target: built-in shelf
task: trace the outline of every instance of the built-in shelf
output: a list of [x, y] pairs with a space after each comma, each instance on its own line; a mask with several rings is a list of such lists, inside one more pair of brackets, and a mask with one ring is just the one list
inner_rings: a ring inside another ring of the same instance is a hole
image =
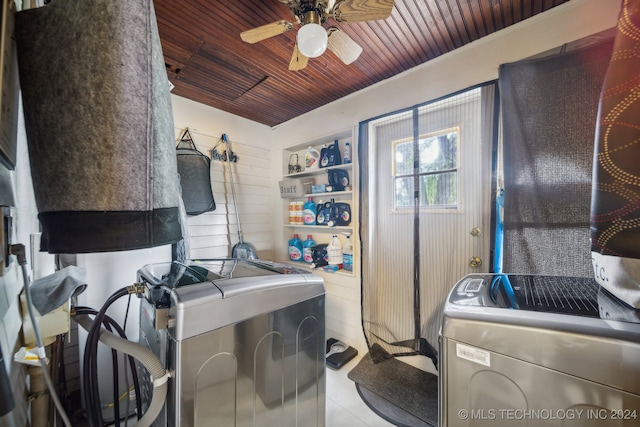
[[299, 197], [293, 197], [289, 199], [306, 199], [309, 197], [330, 197], [335, 198], [352, 197], [354, 191], [350, 190], [344, 191], [329, 192], [317, 193], [306, 193]]
[[310, 271], [310, 272], [329, 275], [336, 275], [341, 276], [354, 277], [354, 272], [342, 270], [342, 269], [335, 272], [329, 271], [325, 271], [322, 267], [316, 268], [312, 268], [309, 264], [302, 262], [295, 262], [288, 260], [283, 261], [278, 261], [278, 262], [298, 268]]
[[344, 164], [323, 168], [316, 168], [295, 173], [291, 174], [284, 175], [285, 178], [295, 178], [308, 176], [312, 176], [324, 173], [327, 171], [337, 169], [343, 169], [348, 170], [352, 168], [353, 163]]
[[[288, 259], [282, 262], [289, 265], [308, 270], [323, 276], [325, 280], [331, 281], [331, 277], [343, 278], [348, 277], [358, 277], [357, 271], [359, 263], [357, 256], [357, 224], [353, 222], [357, 213], [354, 207], [354, 198], [357, 192], [356, 179], [357, 167], [353, 162], [322, 168], [315, 168], [293, 173], [283, 174], [282, 178], [286, 180], [296, 179], [300, 183], [308, 185], [328, 185], [328, 172], [335, 170], [347, 171], [349, 182], [344, 191], [312, 193], [309, 188], [296, 192], [297, 196], [292, 198], [282, 197], [283, 214], [283, 237], [285, 242], [289, 240], [292, 234], [312, 234], [317, 244], [326, 243], [330, 240], [332, 235], [337, 235], [343, 246], [346, 238], [340, 234], [349, 234], [354, 248], [354, 271], [339, 270], [335, 272], [325, 271], [322, 267], [313, 269], [306, 263], [292, 261]], [[298, 203], [307, 198], [312, 198], [317, 202], [321, 201], [328, 202], [333, 198], [337, 202], [350, 204], [351, 210], [351, 223], [346, 226], [306, 225], [302, 223], [288, 223], [287, 206], [293, 201]], [[342, 156], [347, 142], [351, 143], [351, 159], [357, 162], [357, 155], [353, 141], [353, 128], [334, 135], [330, 135], [325, 138], [295, 145], [283, 150], [283, 159], [287, 173], [290, 169], [287, 165], [292, 166], [289, 162], [292, 157], [303, 160], [297, 164], [304, 167], [304, 156], [309, 146], [313, 147], [320, 152], [323, 145], [332, 142], [337, 142]], [[340, 186], [334, 188], [344, 188]], [[337, 175], [345, 175], [341, 173]]]
[[303, 228], [316, 229], [330, 233], [334, 230], [337, 231], [351, 231], [353, 227], [351, 226], [336, 226], [316, 225], [294, 224], [284, 224], [284, 227], [297, 228]]

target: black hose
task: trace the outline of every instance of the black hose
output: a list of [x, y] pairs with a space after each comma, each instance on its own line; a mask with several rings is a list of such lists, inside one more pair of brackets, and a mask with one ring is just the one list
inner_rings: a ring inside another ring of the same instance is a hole
[[[131, 372], [133, 385], [136, 398], [136, 405], [137, 417], [139, 420], [142, 416], [142, 400], [139, 379], [137, 371], [135, 358], [130, 355], [126, 355], [128, 360]], [[106, 326], [108, 324], [118, 333], [121, 338], [128, 339], [124, 330], [114, 319], [107, 315], [105, 315], [103, 324]], [[98, 311], [93, 308], [82, 306], [75, 307], [76, 314], [83, 315], [89, 315], [94, 316], [98, 314]], [[129, 414], [125, 414], [126, 417]]]
[[129, 294], [127, 287], [118, 290], [111, 295], [107, 300], [95, 317], [93, 324], [88, 333], [87, 342], [85, 348], [84, 361], [83, 365], [86, 370], [85, 373], [92, 373], [89, 375], [85, 374], [83, 379], [85, 399], [87, 406], [87, 417], [91, 427], [103, 427], [103, 421], [100, 405], [99, 391], [97, 387], [97, 360], [98, 342], [101, 328], [107, 309], [116, 301], [120, 298]]
[[[139, 420], [142, 416], [142, 398], [135, 358], [130, 355], [126, 355], [127, 359], [129, 362], [129, 368], [131, 371], [131, 376], [133, 383], [133, 387], [136, 398], [136, 413]], [[105, 314], [103, 324], [110, 331], [112, 327], [122, 338], [127, 339], [127, 336], [122, 327], [111, 317]], [[99, 313], [95, 308], [79, 306], [75, 308], [76, 314], [95, 316]], [[94, 373], [86, 372], [85, 377], [94, 378]], [[93, 386], [95, 394], [96, 387], [95, 380]], [[94, 406], [86, 405], [88, 410]], [[125, 414], [126, 417], [129, 414]]]

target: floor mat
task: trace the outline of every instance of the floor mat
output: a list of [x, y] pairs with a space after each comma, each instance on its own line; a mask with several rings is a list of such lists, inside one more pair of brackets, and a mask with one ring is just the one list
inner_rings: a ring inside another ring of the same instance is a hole
[[[398, 408], [423, 422], [425, 426], [436, 426], [438, 421], [438, 378], [434, 375], [392, 358], [375, 364], [368, 352], [356, 366], [349, 372], [348, 377], [358, 385], [358, 392], [365, 402], [382, 417], [397, 425], [406, 425], [408, 417], [397, 410]], [[389, 402], [387, 411], [379, 402]]]

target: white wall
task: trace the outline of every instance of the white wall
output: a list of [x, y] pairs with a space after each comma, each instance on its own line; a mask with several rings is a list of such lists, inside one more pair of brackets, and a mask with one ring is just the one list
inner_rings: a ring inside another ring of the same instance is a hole
[[[572, 1], [486, 37], [384, 81], [275, 127], [273, 133], [272, 169], [274, 177], [273, 187], [277, 189], [277, 179], [284, 167], [280, 149], [318, 139], [344, 129], [356, 126], [361, 121], [393, 111], [431, 100], [486, 81], [497, 79], [499, 65], [529, 57], [615, 26], [621, 0], [572, 0]], [[358, 285], [331, 282], [327, 284], [328, 294], [327, 316], [330, 329], [341, 328], [337, 331], [340, 338], [365, 351], [363, 333], [354, 335], [352, 325], [360, 323], [360, 290]], [[274, 216], [273, 228], [277, 230], [283, 213], [277, 212]], [[285, 242], [275, 240], [276, 252], [284, 251]], [[277, 198], [277, 192], [273, 189], [272, 194]]]
[[[188, 127], [192, 138], [199, 150], [211, 157], [211, 151], [220, 141], [222, 134], [226, 134], [232, 150], [238, 157], [238, 161], [231, 166], [238, 203], [238, 209], [244, 240], [254, 246], [260, 259], [272, 259], [272, 235], [271, 225], [272, 199], [269, 195], [271, 170], [269, 163], [271, 148], [271, 128], [261, 124], [176, 96], [172, 95], [176, 140]], [[212, 159], [211, 167], [212, 188], [217, 210], [187, 218], [191, 258], [206, 258], [231, 256], [231, 247], [238, 242], [238, 230], [226, 162]], [[221, 153], [227, 149], [221, 144], [215, 149]]]

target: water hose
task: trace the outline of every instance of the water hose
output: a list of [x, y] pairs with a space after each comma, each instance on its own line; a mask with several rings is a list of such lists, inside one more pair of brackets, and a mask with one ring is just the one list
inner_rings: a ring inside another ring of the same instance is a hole
[[[165, 402], [168, 387], [167, 383], [169, 376], [169, 372], [165, 370], [161, 362], [151, 350], [139, 344], [117, 336], [98, 326], [99, 333], [98, 335], [99, 341], [112, 348], [134, 357], [139, 361], [151, 375], [153, 386], [153, 392], [151, 401], [147, 410], [143, 416], [138, 420], [137, 427], [148, 427], [153, 423], [159, 414]], [[92, 321], [88, 315], [75, 315], [75, 320], [85, 329], [89, 331], [94, 329], [96, 324], [96, 318]]]
[[[131, 372], [132, 380], [136, 398], [136, 408], [138, 416], [138, 420], [142, 416], [141, 393], [137, 372], [135, 364], [135, 360], [132, 356], [127, 355]], [[115, 330], [122, 339], [128, 339], [123, 328], [114, 319], [107, 315], [105, 315], [103, 325], [110, 331]], [[98, 314], [98, 311], [92, 308], [83, 306], [75, 306], [75, 315], [89, 315], [94, 316]], [[124, 414], [128, 414], [128, 411]]]

